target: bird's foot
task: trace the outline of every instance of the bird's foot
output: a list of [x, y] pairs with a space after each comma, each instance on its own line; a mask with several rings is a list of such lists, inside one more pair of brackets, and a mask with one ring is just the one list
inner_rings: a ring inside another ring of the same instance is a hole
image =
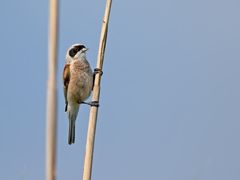
[[100, 106], [98, 101], [94, 101], [90, 102], [81, 102], [81, 104], [86, 104], [92, 106], [99, 107]]
[[95, 68], [94, 71], [94, 75], [97, 75], [95, 74], [100, 73], [100, 77], [101, 76], [103, 75], [103, 71], [99, 68]]
[[99, 68], [95, 68], [94, 70], [93, 77], [93, 83], [92, 90], [93, 90], [95, 79], [96, 74], [99, 73], [100, 73], [100, 77], [101, 76], [103, 75], [103, 71]]

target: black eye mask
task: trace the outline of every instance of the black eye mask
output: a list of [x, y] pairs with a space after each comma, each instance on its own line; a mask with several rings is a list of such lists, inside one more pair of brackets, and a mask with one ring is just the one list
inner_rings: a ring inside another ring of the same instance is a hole
[[73, 48], [73, 50], [72, 48], [69, 52], [69, 56], [73, 57], [72, 58], [76, 55], [78, 51], [77, 50]]
[[84, 48], [86, 47], [83, 45], [77, 45], [79, 46], [74, 46], [74, 48], [72, 48], [69, 52], [69, 56], [71, 56], [73, 58], [78, 52]]

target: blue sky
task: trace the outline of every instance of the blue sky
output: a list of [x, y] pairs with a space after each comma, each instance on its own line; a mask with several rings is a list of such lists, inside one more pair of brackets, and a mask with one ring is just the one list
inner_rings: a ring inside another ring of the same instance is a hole
[[[150, 179], [163, 180], [215, 180], [240, 179], [240, 145], [239, 141], [240, 133], [240, 86], [239, 82], [240, 72], [240, 2], [236, 0], [208, 0], [196, 1], [184, 0], [180, 1], [176, 0], [124, 1], [114, 0], [110, 19], [109, 30], [104, 66], [104, 73], [101, 86], [101, 103], [98, 119], [92, 179], [127, 180], [137, 179], [142, 180]], [[48, 1], [35, 1], [25, 0], [19, 1], [3, 0], [0, 7], [0, 18], [1, 26], [0, 30], [1, 68], [0, 75], [1, 89], [0, 97], [2, 104], [0, 111], [1, 118], [0, 125], [0, 179], [9, 180], [42, 180], [45, 176], [45, 126], [47, 70], [48, 16]], [[85, 1], [69, 0], [60, 2], [59, 42], [58, 63], [58, 111], [57, 174], [58, 180], [73, 179], [81, 179], [83, 166], [89, 107], [82, 106], [77, 120], [76, 143], [70, 147], [67, 143], [68, 121], [64, 109], [64, 100], [61, 81], [61, 75], [65, 60], [65, 52], [71, 44], [80, 42], [85, 44], [89, 49], [87, 56], [93, 68], [95, 67], [102, 18], [104, 13], [105, 1]]]

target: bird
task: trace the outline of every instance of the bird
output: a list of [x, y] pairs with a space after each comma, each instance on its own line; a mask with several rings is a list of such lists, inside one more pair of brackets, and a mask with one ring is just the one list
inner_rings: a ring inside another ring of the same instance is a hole
[[63, 86], [65, 101], [65, 111], [67, 114], [69, 121], [68, 144], [70, 145], [75, 142], [75, 124], [79, 110], [80, 104], [90, 104], [85, 102], [84, 102], [90, 95], [92, 90], [94, 74], [88, 61], [87, 62], [86, 53], [88, 49], [82, 44], [73, 44], [67, 51], [66, 56], [66, 60], [62, 75], [63, 81]]

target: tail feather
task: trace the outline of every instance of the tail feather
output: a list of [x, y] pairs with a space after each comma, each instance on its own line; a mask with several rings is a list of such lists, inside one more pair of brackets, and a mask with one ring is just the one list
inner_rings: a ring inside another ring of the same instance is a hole
[[77, 105], [69, 106], [68, 104], [68, 110], [69, 126], [68, 142], [69, 146], [70, 145], [74, 143], [75, 141], [75, 124], [79, 108], [79, 107], [78, 103]]
[[75, 141], [75, 121], [69, 120], [69, 127], [68, 142], [69, 146], [70, 145], [74, 143]]

